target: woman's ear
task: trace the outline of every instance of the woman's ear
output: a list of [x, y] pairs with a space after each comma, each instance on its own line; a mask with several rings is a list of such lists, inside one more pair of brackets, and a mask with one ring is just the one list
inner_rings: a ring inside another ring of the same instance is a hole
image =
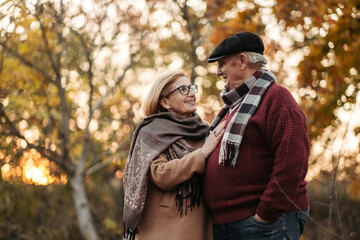
[[170, 110], [170, 106], [168, 102], [168, 99], [166, 98], [162, 98], [160, 101], [160, 105], [164, 108], [168, 110]]

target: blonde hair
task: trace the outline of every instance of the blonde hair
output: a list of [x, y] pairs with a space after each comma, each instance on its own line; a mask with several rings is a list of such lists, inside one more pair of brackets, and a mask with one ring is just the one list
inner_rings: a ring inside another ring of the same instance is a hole
[[143, 99], [142, 109], [145, 115], [148, 116], [152, 115], [158, 112], [165, 111], [167, 111], [160, 104], [160, 100], [164, 97], [165, 97], [167, 92], [167, 88], [180, 77], [183, 76], [187, 77], [186, 73], [184, 71], [180, 70], [172, 70], [161, 73], [158, 77], [157, 77], [151, 85], [147, 93]]

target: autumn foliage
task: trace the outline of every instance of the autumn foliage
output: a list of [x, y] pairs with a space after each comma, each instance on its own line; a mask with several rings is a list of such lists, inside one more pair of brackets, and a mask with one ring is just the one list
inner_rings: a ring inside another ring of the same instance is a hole
[[328, 0], [295, 1], [287, 0], [262, 1], [214, 0], [61, 1], [44, 0], [36, 1], [0, 1], [0, 212], [0, 239], [119, 239], [122, 231], [122, 175], [133, 130], [143, 115], [139, 109], [147, 85], [158, 73], [170, 68], [181, 68], [189, 73], [191, 81], [199, 85], [198, 113], [210, 123], [222, 105], [219, 95], [223, 85], [216, 73], [216, 64], [207, 64], [207, 57], [215, 45], [231, 34], [242, 31], [251, 31], [261, 36], [265, 44], [265, 55], [269, 62], [268, 68], [276, 74], [278, 82], [291, 90], [307, 116], [308, 134], [312, 144], [312, 150], [308, 177], [311, 206], [310, 217], [302, 239], [358, 239], [360, 235], [360, 220], [354, 211], [360, 200], [360, 167], [359, 120], [360, 56], [357, 52], [360, 47], [360, 3], [355, 0], [342, 1]]

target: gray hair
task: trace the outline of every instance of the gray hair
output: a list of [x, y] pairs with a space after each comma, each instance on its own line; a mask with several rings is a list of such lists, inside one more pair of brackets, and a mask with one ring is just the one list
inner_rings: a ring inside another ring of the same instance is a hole
[[258, 53], [252, 52], [243, 52], [247, 57], [250, 63], [254, 64], [256, 67], [263, 68], [265, 67], [268, 61], [267, 60], [264, 56]]

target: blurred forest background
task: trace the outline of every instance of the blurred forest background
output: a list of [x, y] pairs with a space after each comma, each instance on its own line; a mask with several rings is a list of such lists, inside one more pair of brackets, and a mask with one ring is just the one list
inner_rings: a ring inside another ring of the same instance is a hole
[[216, 44], [231, 34], [242, 31], [255, 32], [263, 38], [266, 48], [265, 54], [269, 62], [267, 68], [275, 73], [279, 82], [291, 91], [307, 116], [309, 137], [312, 145], [309, 172], [307, 179], [311, 207], [310, 216], [302, 239], [360, 239], [360, 144], [360, 107], [359, 103], [360, 73], [360, 1], [354, 0], [158, 0], [0, 0], [0, 239], [120, 239], [123, 230], [122, 215], [122, 177], [132, 133], [142, 116], [140, 110], [141, 98], [149, 83], [161, 72], [168, 69], [185, 69], [193, 82], [199, 85], [198, 112], [209, 123], [222, 105], [219, 95], [224, 83], [216, 75], [217, 64], [207, 64], [207, 57]]

